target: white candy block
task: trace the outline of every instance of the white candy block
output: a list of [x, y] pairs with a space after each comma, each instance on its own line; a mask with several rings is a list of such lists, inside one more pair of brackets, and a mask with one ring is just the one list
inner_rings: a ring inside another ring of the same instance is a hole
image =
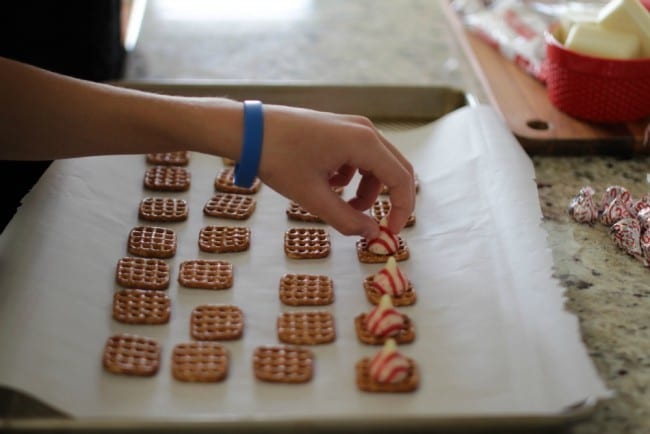
[[641, 49], [640, 57], [650, 57], [650, 12], [643, 6], [639, 0], [612, 0], [604, 6], [599, 13], [597, 22], [602, 27], [614, 31], [631, 33], [636, 35], [640, 41]]
[[566, 38], [565, 45], [567, 48], [580, 53], [598, 57], [620, 59], [629, 59], [638, 58], [640, 53], [640, 46], [639, 39], [635, 34], [613, 31], [591, 23], [577, 23], [572, 26]]

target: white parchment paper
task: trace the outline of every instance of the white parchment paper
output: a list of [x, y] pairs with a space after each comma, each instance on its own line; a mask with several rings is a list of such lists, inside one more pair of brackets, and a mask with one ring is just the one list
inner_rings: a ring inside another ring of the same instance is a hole
[[[257, 209], [249, 221], [232, 222], [203, 216], [202, 207], [213, 193], [213, 180], [222, 163], [219, 157], [191, 154], [192, 187], [189, 192], [169, 195], [188, 199], [191, 214], [187, 222], [163, 225], [176, 229], [179, 241], [177, 255], [169, 261], [172, 269], [172, 321], [166, 326], [136, 326], [117, 323], [110, 318], [116, 262], [125, 255], [128, 231], [139, 224], [137, 210], [140, 199], [152, 194], [141, 187], [146, 163], [142, 155], [69, 159], [55, 162], [34, 189], [0, 239], [0, 383], [31, 394], [77, 418], [122, 418], [163, 421], [244, 421], [369, 418], [389, 419], [414, 417], [556, 415], [581, 399], [607, 396], [581, 341], [576, 318], [563, 310], [563, 290], [551, 276], [552, 259], [543, 230], [532, 164], [495, 112], [487, 107], [463, 108], [430, 125], [408, 131], [386, 133], [415, 164], [420, 183], [416, 210], [417, 224], [401, 232], [411, 250], [411, 259], [399, 264], [414, 283], [419, 298], [415, 306], [402, 308], [415, 322], [417, 341], [400, 349], [421, 367], [421, 385], [416, 393], [401, 395], [366, 394], [356, 389], [354, 367], [359, 358], [374, 354], [379, 348], [358, 343], [354, 330], [354, 317], [372, 308], [363, 295], [362, 280], [381, 266], [360, 264], [355, 255], [355, 237], [345, 237], [330, 229], [333, 250], [327, 260], [288, 260], [283, 253], [283, 234], [288, 227], [300, 225], [285, 218], [288, 201], [266, 186], [256, 195]], [[278, 299], [278, 281], [287, 272], [328, 274], [334, 279], [336, 302], [324, 308], [335, 316], [337, 336], [336, 343], [313, 347], [316, 356], [314, 380], [305, 385], [281, 385], [258, 382], [252, 374], [252, 353], [257, 345], [278, 343], [275, 324], [279, 312], [298, 309], [283, 306]], [[189, 314], [197, 304], [230, 303], [241, 307], [246, 318], [243, 340], [225, 343], [232, 355], [228, 380], [215, 384], [187, 384], [175, 381], [170, 374], [170, 356], [174, 344], [189, 340]], [[157, 338], [163, 346], [161, 370], [154, 378], [135, 378], [110, 374], [101, 369], [101, 355], [106, 338], [121, 331]], [[176, 282], [180, 261], [198, 258], [217, 258], [233, 261], [236, 281], [231, 290], [213, 291], [181, 288]], [[198, 251], [197, 240], [200, 227], [210, 224], [232, 224], [252, 227], [251, 249], [246, 253], [206, 254]]]

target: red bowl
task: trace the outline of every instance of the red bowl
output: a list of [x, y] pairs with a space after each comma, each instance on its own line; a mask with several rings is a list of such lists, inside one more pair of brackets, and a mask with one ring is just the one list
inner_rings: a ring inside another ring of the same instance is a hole
[[635, 121], [650, 115], [650, 58], [626, 60], [599, 58], [575, 52], [564, 47], [557, 37], [562, 30], [558, 27], [545, 33], [546, 53], [545, 68], [547, 91], [550, 100], [560, 110], [574, 117], [584, 120], [609, 123]]

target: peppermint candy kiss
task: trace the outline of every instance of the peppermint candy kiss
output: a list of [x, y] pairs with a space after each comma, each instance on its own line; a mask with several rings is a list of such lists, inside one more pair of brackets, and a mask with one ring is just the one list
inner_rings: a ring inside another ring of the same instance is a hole
[[379, 337], [394, 336], [398, 334], [404, 327], [404, 317], [393, 307], [390, 296], [386, 294], [381, 297], [379, 304], [365, 317], [365, 324], [368, 331], [372, 334]]
[[368, 250], [377, 255], [390, 255], [396, 253], [399, 247], [399, 238], [387, 228], [387, 221], [385, 217], [380, 222], [380, 236], [368, 242]]
[[408, 377], [410, 365], [409, 362], [398, 350], [394, 339], [388, 339], [384, 345], [383, 349], [371, 360], [369, 367], [370, 378], [374, 381], [380, 383], [398, 383], [403, 381]]
[[393, 256], [388, 258], [388, 259], [383, 269], [373, 276], [373, 285], [381, 294], [388, 294], [392, 296], [398, 296], [404, 293], [408, 286], [408, 282], [405, 276], [397, 266], [397, 262]]

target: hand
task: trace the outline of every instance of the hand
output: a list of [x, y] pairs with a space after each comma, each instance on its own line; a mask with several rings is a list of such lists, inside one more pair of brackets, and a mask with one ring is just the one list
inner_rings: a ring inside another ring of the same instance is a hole
[[[391, 204], [387, 227], [395, 233], [400, 233], [413, 209], [415, 201], [415, 186], [412, 166], [405, 158], [375, 127], [368, 119], [360, 116], [342, 115], [284, 106], [264, 105], [264, 142], [260, 164], [259, 175], [264, 182], [279, 193], [301, 204], [305, 209], [318, 216], [345, 235], [360, 235], [370, 239], [377, 237], [379, 233], [378, 224], [368, 215], [362, 212], [373, 204], [384, 184], [389, 188]], [[358, 170], [361, 177], [355, 196], [346, 202], [332, 190], [332, 186], [346, 186]]]

